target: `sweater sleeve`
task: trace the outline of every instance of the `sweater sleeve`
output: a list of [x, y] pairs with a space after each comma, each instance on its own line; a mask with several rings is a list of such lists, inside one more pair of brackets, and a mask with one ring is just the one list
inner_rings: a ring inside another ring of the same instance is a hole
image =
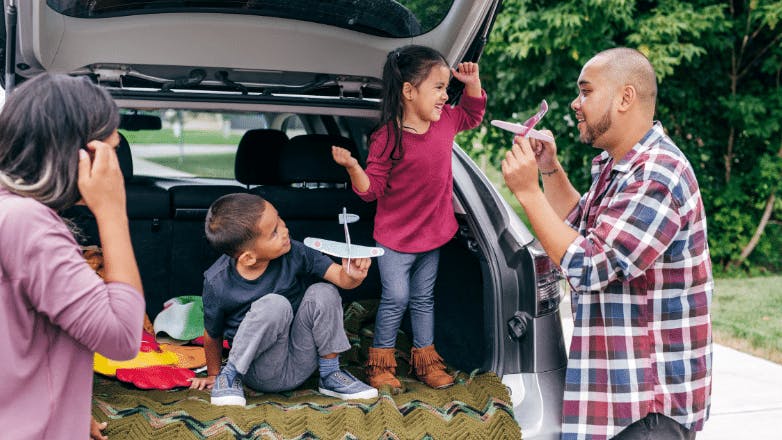
[[16, 221], [11, 223], [18, 252], [13, 276], [20, 280], [23, 292], [31, 307], [89, 349], [116, 360], [132, 359], [139, 351], [145, 307], [143, 296], [131, 286], [117, 282], [104, 282], [86, 263], [74, 238], [60, 218], [51, 210], [42, 205], [35, 203], [31, 208], [20, 212]]
[[458, 132], [474, 128], [481, 124], [485, 112], [487, 101], [487, 96], [485, 90], [481, 90], [481, 97], [473, 97], [463, 94], [458, 104], [451, 113], [452, 117], [455, 118], [455, 123], [456, 131]]
[[392, 168], [392, 159], [390, 158], [394, 140], [389, 135], [389, 131], [388, 127], [382, 127], [373, 133], [370, 139], [370, 146], [367, 161], [366, 173], [370, 182], [369, 188], [364, 192], [358, 191], [354, 185], [353, 188], [354, 192], [363, 200], [369, 202], [376, 200], [384, 195], [386, 189], [388, 178]]

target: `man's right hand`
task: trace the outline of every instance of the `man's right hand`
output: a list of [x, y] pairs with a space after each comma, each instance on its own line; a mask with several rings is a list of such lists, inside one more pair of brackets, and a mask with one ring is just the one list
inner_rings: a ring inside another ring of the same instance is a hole
[[195, 389], [199, 390], [212, 389], [215, 382], [216, 376], [209, 376], [205, 377], [197, 377], [189, 379], [191, 383], [189, 389]]

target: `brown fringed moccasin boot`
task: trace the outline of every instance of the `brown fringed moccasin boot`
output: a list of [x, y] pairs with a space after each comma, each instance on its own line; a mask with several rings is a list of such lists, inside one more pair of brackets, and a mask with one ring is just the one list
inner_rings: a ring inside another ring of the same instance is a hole
[[451, 386], [454, 382], [454, 378], [446, 372], [445, 366], [442, 359], [436, 351], [434, 345], [430, 345], [422, 348], [412, 348], [411, 358], [411, 362], [417, 377], [423, 382], [429, 386], [436, 389], [445, 388]]
[[370, 385], [378, 389], [385, 385], [391, 387], [392, 391], [396, 390], [400, 390], [402, 386], [399, 380], [395, 376], [396, 369], [395, 348], [379, 348], [369, 347], [369, 356], [366, 367], [367, 378]]

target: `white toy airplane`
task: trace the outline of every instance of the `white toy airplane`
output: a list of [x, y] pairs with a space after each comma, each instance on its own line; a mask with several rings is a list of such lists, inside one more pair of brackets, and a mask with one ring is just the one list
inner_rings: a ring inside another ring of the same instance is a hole
[[317, 238], [306, 237], [303, 242], [306, 246], [320, 251], [326, 254], [341, 258], [346, 258], [349, 271], [351, 258], [365, 258], [378, 257], [384, 255], [384, 249], [377, 247], [372, 247], [357, 245], [351, 245], [348, 224], [359, 220], [359, 216], [347, 213], [346, 208], [343, 207], [343, 211], [338, 217], [339, 223], [344, 225], [345, 242], [339, 242]]
[[534, 129], [533, 128], [548, 111], [548, 105], [544, 98], [540, 105], [540, 111], [523, 123], [521, 124], [497, 120], [492, 120], [490, 124], [502, 129], [524, 136], [541, 140], [545, 142], [554, 142], [554, 139], [550, 136]]

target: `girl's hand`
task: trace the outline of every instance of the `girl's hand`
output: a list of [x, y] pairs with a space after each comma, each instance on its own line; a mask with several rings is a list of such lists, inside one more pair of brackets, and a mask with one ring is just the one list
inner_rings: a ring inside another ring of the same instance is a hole
[[332, 156], [336, 163], [348, 169], [358, 166], [358, 162], [356, 158], [352, 157], [351, 153], [346, 149], [342, 148], [338, 146], [332, 146]]
[[208, 389], [212, 389], [215, 382], [216, 376], [209, 376], [205, 377], [195, 377], [188, 380], [191, 382], [190, 389], [204, 390]]
[[123, 178], [116, 153], [113, 146], [102, 141], [94, 140], [87, 144], [87, 150], [79, 149], [78, 182], [78, 187], [84, 201], [96, 217], [103, 215], [108, 217], [125, 216], [126, 208], [126, 199]]
[[467, 86], [474, 85], [480, 86], [479, 67], [477, 63], [470, 62], [458, 63], [457, 69], [452, 68], [452, 73], [455, 78]]

